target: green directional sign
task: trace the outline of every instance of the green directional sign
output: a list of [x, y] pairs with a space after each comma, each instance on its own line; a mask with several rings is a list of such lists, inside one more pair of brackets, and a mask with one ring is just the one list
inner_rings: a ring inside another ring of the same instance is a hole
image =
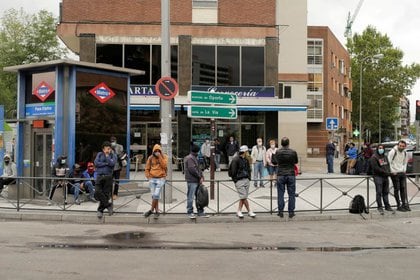
[[224, 119], [236, 119], [237, 117], [237, 108], [235, 107], [226, 107], [216, 106], [212, 107], [208, 106], [192, 106], [188, 107], [188, 117], [193, 118], [203, 118]]
[[237, 103], [237, 96], [234, 94], [229, 94], [212, 92], [198, 91], [189, 91], [188, 94], [191, 103], [210, 103], [214, 104], [231, 105], [236, 105]]

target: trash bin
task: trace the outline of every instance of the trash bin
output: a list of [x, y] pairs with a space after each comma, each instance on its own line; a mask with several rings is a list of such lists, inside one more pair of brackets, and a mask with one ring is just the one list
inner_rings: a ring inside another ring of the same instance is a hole
[[412, 173], [420, 173], [420, 151], [414, 151], [413, 154], [413, 168]]

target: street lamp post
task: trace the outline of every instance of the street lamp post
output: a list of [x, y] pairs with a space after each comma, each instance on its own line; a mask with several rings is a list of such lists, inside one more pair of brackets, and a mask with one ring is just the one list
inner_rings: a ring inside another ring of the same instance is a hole
[[382, 142], [381, 133], [381, 103], [382, 99], [387, 98], [391, 98], [394, 96], [390, 95], [385, 95], [387, 96], [382, 96], [379, 100], [379, 111], [378, 126], [379, 138], [378, 143], [381, 143]]
[[363, 78], [362, 80], [363, 72], [363, 62], [368, 59], [372, 58], [376, 60], [382, 59], [384, 55], [382, 54], [377, 54], [370, 57], [366, 57], [360, 61], [360, 73], [359, 80], [360, 78], [359, 91], [359, 129], [360, 131], [358, 144], [359, 146], [359, 150], [361, 150], [362, 144], [361, 146], [363, 133], [362, 118], [362, 86]]

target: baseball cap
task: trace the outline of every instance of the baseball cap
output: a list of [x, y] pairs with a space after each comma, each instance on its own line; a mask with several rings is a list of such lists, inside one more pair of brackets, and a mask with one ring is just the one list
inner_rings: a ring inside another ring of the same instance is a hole
[[241, 152], [245, 152], [249, 150], [247, 145], [244, 145], [240, 147], [239, 151]]

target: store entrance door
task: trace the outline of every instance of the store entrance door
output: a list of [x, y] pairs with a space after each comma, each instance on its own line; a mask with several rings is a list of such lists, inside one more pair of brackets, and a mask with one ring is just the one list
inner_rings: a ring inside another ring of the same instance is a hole
[[33, 129], [33, 156], [32, 160], [33, 164], [33, 169], [32, 171], [33, 177], [39, 177], [44, 179], [40, 179], [34, 180], [32, 186], [34, 186], [34, 196], [45, 196], [49, 194], [47, 192], [49, 188], [48, 184], [50, 180], [45, 179], [47, 177], [51, 177], [52, 153], [52, 143], [53, 145], [52, 136], [52, 129]]

